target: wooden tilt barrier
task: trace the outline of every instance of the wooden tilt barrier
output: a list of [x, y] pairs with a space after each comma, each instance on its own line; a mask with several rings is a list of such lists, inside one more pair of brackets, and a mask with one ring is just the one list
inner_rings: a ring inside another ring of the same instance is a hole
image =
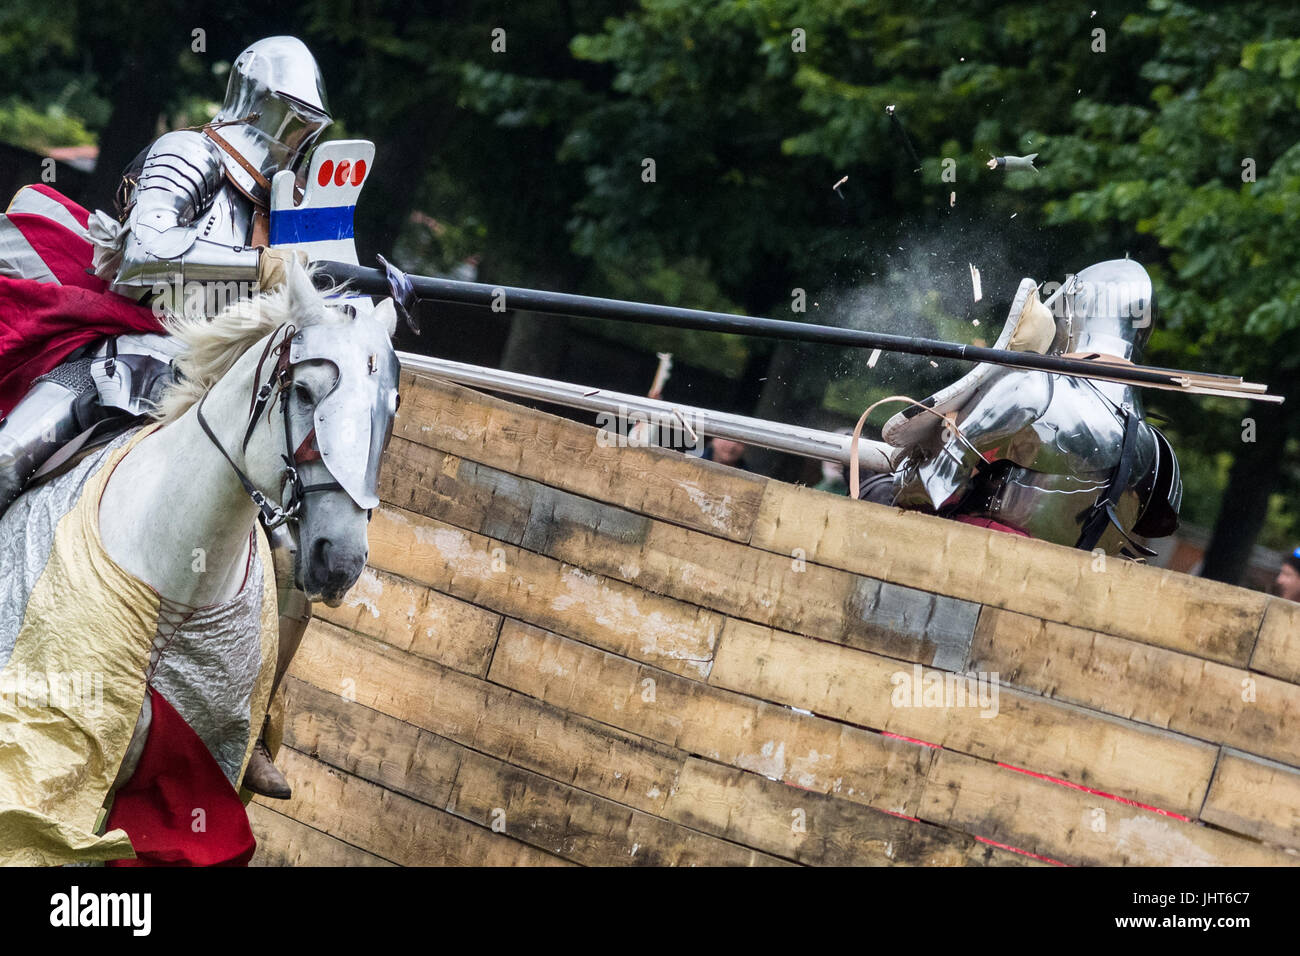
[[[1236, 587], [961, 524], [796, 487], [661, 449], [605, 447], [593, 428], [408, 372], [370, 535], [370, 565], [341, 608], [319, 607], [284, 687], [285, 733], [277, 761], [295, 787], [291, 801], [256, 800], [250, 807], [261, 865], [1292, 865], [1300, 862], [1300, 605]], [[996, 708], [951, 698], [934, 707], [911, 686], [937, 688], [948, 675], [998, 674]]]

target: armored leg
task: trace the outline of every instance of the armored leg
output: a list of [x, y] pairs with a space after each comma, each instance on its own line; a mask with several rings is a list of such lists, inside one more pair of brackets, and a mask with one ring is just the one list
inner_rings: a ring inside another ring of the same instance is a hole
[[[23, 489], [29, 478], [53, 453], [82, 430], [78, 413], [86, 389], [78, 389], [74, 383], [61, 382], [53, 378], [40, 379], [0, 425], [0, 512], [6, 509]], [[87, 389], [92, 386], [87, 374], [83, 380]]]
[[[279, 644], [277, 662], [269, 699], [273, 699], [292, 661], [311, 616], [311, 603], [303, 592], [295, 588], [294, 571], [297, 544], [294, 537], [284, 524], [267, 532], [272, 551], [279, 601]], [[248, 764], [243, 783], [248, 790], [271, 798], [288, 799], [291, 795], [291, 788], [287, 780], [273, 763], [264, 739], [259, 739]]]

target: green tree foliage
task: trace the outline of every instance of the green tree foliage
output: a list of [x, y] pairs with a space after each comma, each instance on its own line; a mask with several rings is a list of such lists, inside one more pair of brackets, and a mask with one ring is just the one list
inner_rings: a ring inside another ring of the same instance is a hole
[[[1071, 130], [1043, 138], [1044, 172], [1031, 186], [1045, 201], [1046, 221], [1134, 231], [1157, 247], [1154, 264], [1163, 316], [1153, 344], [1158, 357], [1187, 366], [1225, 369], [1270, 383], [1295, 402], [1294, 386], [1300, 355], [1300, 99], [1300, 9], [1262, 2], [1206, 7], [1160, 1], [1123, 21], [1116, 41], [1153, 50], [1142, 65], [1140, 94], [1123, 103], [1082, 103], [1071, 112]], [[1234, 460], [1205, 573], [1233, 581], [1244, 566], [1250, 544], [1261, 527], [1269, 544], [1288, 546], [1296, 508], [1279, 506], [1295, 495], [1297, 418], [1291, 406], [1274, 409], [1225, 402], [1166, 402], [1180, 448], [1189, 448], [1214, 461], [1229, 451]]]

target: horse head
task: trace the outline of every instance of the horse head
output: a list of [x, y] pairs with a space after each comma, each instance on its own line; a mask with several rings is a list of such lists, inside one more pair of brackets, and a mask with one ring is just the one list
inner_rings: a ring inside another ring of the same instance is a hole
[[361, 574], [368, 557], [367, 524], [379, 502], [377, 485], [381, 458], [390, 438], [398, 402], [399, 363], [390, 340], [397, 316], [392, 302], [387, 299], [369, 315], [332, 304], [315, 289], [304, 269], [294, 269], [288, 278], [289, 325], [280, 344], [278, 395], [284, 427], [282, 440], [269, 451], [284, 464], [281, 512], [297, 524], [298, 546], [295, 570], [296, 585], [311, 599], [336, 607]]
[[295, 262], [282, 286], [238, 303], [210, 321], [200, 317], [175, 317], [168, 328], [184, 345], [176, 360], [177, 380], [162, 397], [155, 416], [164, 422], [195, 418], [207, 439], [220, 450], [270, 530], [286, 523], [297, 530], [294, 584], [312, 600], [337, 606], [361, 573], [368, 557], [367, 522], [379, 501], [377, 488], [380, 460], [390, 438], [398, 402], [399, 363], [390, 341], [397, 317], [392, 300], [364, 310], [317, 291], [308, 272]]

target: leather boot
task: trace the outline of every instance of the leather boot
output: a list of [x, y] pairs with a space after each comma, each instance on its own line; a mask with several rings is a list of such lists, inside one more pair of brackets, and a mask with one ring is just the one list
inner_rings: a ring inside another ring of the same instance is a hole
[[[269, 697], [273, 699], [289, 667], [311, 617], [311, 604], [294, 584], [297, 541], [285, 524], [272, 529], [267, 529], [268, 539], [272, 551], [279, 603], [279, 642], [277, 662]], [[244, 786], [254, 793], [277, 799], [289, 799], [292, 792], [287, 780], [274, 764], [264, 739], [266, 723], [256, 744], [245, 773]]]
[[260, 737], [255, 745], [244, 775], [243, 786], [251, 792], [273, 799], [289, 799], [293, 793], [287, 780], [272, 761], [270, 751]]

